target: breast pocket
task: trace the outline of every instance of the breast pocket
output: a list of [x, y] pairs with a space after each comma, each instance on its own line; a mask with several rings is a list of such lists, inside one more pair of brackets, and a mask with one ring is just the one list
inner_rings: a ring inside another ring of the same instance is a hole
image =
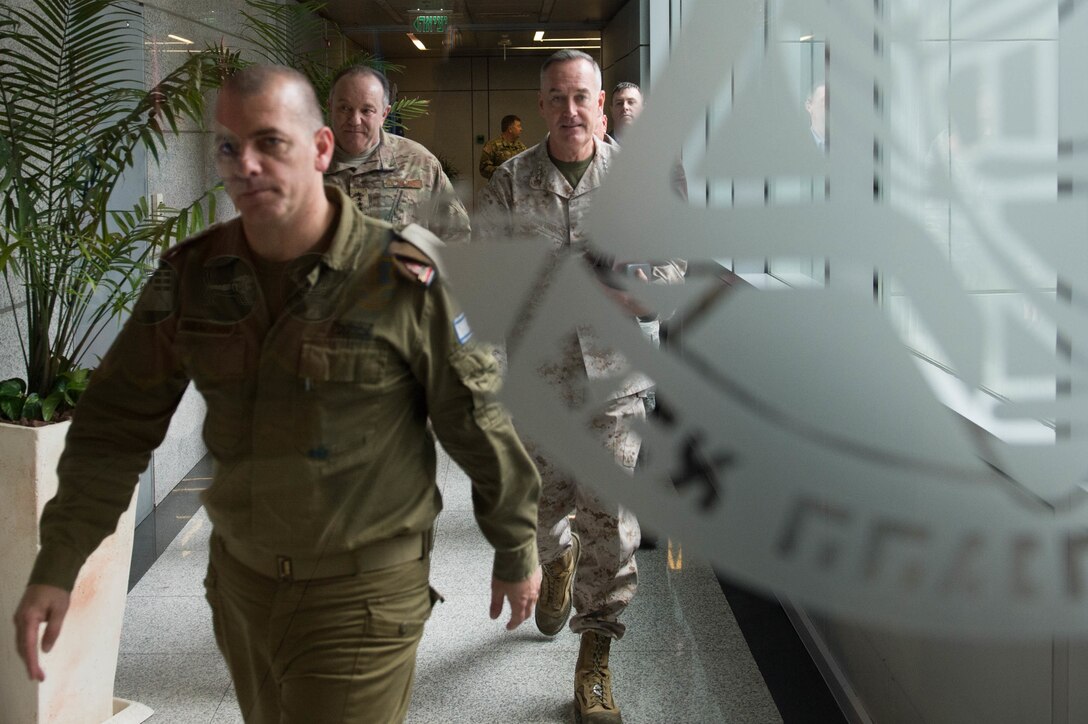
[[570, 246], [570, 235], [566, 226], [562, 224], [549, 222], [546, 218], [528, 216], [522, 222], [520, 233], [526, 237], [544, 240], [549, 243], [553, 251], [566, 251]]
[[366, 204], [363, 210], [367, 215], [393, 223], [399, 223], [398, 213], [401, 207], [401, 190], [397, 188], [387, 188], [379, 187], [368, 191], [366, 197]]
[[380, 420], [378, 414], [382, 404], [393, 404], [385, 399], [386, 393], [402, 383], [407, 370], [396, 353], [387, 343], [377, 340], [363, 341], [322, 340], [302, 343], [294, 394], [293, 414], [302, 433], [298, 437], [302, 452], [313, 460], [338, 466], [351, 465], [367, 459], [374, 453], [369, 443]]

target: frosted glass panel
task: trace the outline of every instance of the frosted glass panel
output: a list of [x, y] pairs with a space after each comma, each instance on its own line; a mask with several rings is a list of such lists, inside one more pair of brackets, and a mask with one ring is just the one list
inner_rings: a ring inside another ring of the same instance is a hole
[[[673, 533], [734, 576], [830, 614], [904, 629], [1040, 636], [1084, 630], [1083, 484], [1087, 461], [1084, 345], [1075, 342], [1087, 321], [1079, 293], [1087, 284], [1084, 138], [1088, 138], [1083, 6], [1053, 2], [741, 0], [684, 4], [682, 29], [664, 69], [654, 69], [654, 94], [592, 202], [588, 238], [595, 252], [618, 259], [686, 258], [695, 271], [678, 287], [621, 283], [630, 295], [682, 328], [682, 341], [654, 349], [576, 255], [556, 258], [531, 240], [450, 251], [451, 277], [485, 338], [519, 338], [504, 395], [521, 428], [603, 495], [624, 500], [654, 529]], [[584, 430], [630, 374], [653, 378], [670, 415], [636, 424], [647, 463], [630, 479]], [[587, 382], [583, 404], [559, 401], [536, 374], [575, 329], [585, 329], [626, 360], [614, 377]], [[752, 283], [715, 295], [714, 261], [724, 261]], [[685, 202], [670, 192], [668, 172], [681, 154], [694, 194]]]

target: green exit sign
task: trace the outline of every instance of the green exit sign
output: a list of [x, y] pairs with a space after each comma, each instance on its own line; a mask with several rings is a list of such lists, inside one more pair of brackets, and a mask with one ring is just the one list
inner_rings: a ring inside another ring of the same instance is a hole
[[445, 33], [448, 28], [448, 23], [449, 17], [446, 15], [420, 15], [413, 20], [412, 25], [414, 32], [419, 33]]

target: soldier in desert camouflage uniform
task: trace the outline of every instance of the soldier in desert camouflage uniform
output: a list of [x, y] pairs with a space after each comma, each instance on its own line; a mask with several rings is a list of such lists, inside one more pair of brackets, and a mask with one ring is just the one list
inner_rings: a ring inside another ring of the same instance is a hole
[[[576, 614], [570, 622], [571, 630], [582, 635], [575, 682], [575, 706], [580, 721], [621, 722], [620, 714], [612, 695], [608, 657], [611, 641], [623, 636], [626, 626], [618, 620], [636, 592], [637, 570], [634, 555], [640, 536], [638, 521], [626, 507], [604, 503], [590, 490], [578, 484], [530, 445], [543, 481], [538, 523], [538, 546], [545, 576], [535, 618], [541, 631], [552, 636], [563, 628], [573, 604]], [[499, 167], [481, 197], [474, 227], [479, 239], [538, 238], [560, 255], [587, 251], [585, 218], [596, 192], [619, 151], [617, 146], [595, 141], [594, 134], [603, 110], [600, 69], [590, 55], [563, 49], [547, 60], [541, 72], [540, 108], [550, 133], [543, 141]], [[646, 416], [642, 395], [653, 383], [641, 375], [616, 377], [628, 368], [622, 356], [604, 347], [585, 329], [578, 329], [555, 362], [542, 368], [539, 373], [575, 408], [585, 380], [623, 380], [612, 393], [609, 406], [593, 424], [619, 465], [633, 471], [641, 443], [629, 421]], [[675, 272], [669, 266], [652, 268], [652, 277], [661, 278]], [[573, 509], [576, 513], [572, 531], [568, 515]]]
[[332, 164], [326, 174], [326, 179], [342, 188], [364, 213], [400, 226], [415, 222], [430, 230], [448, 243], [468, 242], [470, 233], [468, 215], [436, 157], [418, 142], [384, 132], [382, 125], [391, 108], [389, 82], [382, 73], [366, 66], [350, 66], [336, 75], [329, 98], [329, 114], [336, 141], [336, 146]]
[[497, 168], [507, 160], [526, 150], [525, 144], [520, 141], [522, 126], [520, 118], [515, 115], [506, 115], [501, 122], [501, 135], [485, 144], [482, 150], [479, 166], [480, 175], [489, 180]]

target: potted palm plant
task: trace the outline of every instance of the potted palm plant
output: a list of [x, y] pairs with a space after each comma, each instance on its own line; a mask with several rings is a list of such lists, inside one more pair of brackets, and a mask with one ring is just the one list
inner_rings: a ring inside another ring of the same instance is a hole
[[[182, 122], [202, 123], [205, 97], [237, 63], [237, 55], [220, 48], [197, 52], [148, 90], [141, 67], [127, 73], [117, 59], [125, 52], [143, 53], [137, 6], [106, 0], [21, 0], [0, 10], [0, 233], [0, 271], [9, 307], [7, 336], [17, 338], [22, 372], [0, 383], [0, 575], [6, 583], [0, 590], [0, 650], [13, 651], [11, 617], [38, 548], [37, 523], [43, 505], [56, 491], [55, 467], [70, 415], [91, 372], [87, 352], [97, 337], [129, 307], [163, 248], [190, 233], [214, 215], [214, 196], [209, 193], [182, 209], [155, 208], [145, 200], [124, 211], [112, 210], [111, 200], [124, 175], [149, 154], [156, 160], [167, 135]], [[132, 540], [132, 508], [88, 563], [76, 585], [65, 627], [65, 639], [80, 643], [49, 655], [47, 682], [30, 683], [15, 656], [0, 656], [1, 722], [102, 722], [114, 716], [113, 686]]]

